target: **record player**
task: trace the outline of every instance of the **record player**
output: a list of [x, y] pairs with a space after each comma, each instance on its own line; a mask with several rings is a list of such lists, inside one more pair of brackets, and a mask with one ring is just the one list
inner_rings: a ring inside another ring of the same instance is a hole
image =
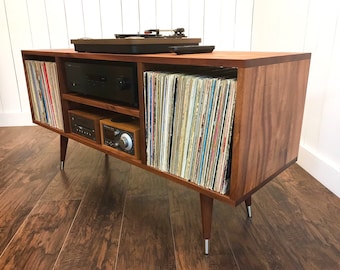
[[[134, 54], [161, 53], [170, 52], [172, 46], [180, 46], [197, 45], [201, 42], [201, 38], [189, 38], [185, 36], [183, 27], [171, 30], [163, 30], [155, 29], [145, 30], [143, 34], [116, 34], [114, 39], [93, 39], [89, 38], [73, 39], [71, 41], [74, 46], [76, 51], [81, 52], [103, 53]], [[161, 34], [161, 32], [172, 32], [172, 34], [168, 35]]]

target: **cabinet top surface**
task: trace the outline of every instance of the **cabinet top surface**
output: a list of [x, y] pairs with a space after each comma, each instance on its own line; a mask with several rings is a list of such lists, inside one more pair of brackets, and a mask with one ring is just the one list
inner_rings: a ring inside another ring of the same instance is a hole
[[34, 55], [60, 57], [92, 59], [114, 61], [136, 62], [160, 64], [174, 64], [212, 66], [219, 66], [248, 67], [264, 65], [309, 59], [311, 58], [311, 53], [274, 52], [251, 52], [229, 51], [215, 51], [211, 53], [186, 54], [180, 55], [173, 53], [141, 54], [120, 54], [96, 53], [78, 52], [72, 49], [47, 49], [45, 50], [23, 50], [22, 53], [26, 55]]

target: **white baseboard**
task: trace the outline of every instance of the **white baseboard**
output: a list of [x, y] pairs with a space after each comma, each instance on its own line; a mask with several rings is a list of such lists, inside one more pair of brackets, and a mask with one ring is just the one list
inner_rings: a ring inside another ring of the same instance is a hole
[[337, 196], [340, 198], [340, 166], [332, 163], [332, 162], [324, 158], [319, 154], [304, 145], [300, 145], [299, 154], [297, 163], [315, 178], [322, 184]]
[[34, 125], [32, 121], [31, 115], [30, 112], [26, 112], [28, 113], [0, 113], [0, 127], [13, 126], [30, 126]]

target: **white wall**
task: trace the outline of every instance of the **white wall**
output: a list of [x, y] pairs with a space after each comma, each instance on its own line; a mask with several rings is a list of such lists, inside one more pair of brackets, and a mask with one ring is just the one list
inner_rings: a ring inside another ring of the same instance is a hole
[[299, 164], [340, 197], [340, 132], [340, 94], [339, 66], [335, 64], [340, 61], [340, 10], [337, 0], [230, 0], [226, 1], [220, 0], [0, 0], [0, 126], [23, 125], [31, 125], [31, 119], [20, 51], [21, 49], [62, 48], [73, 47], [69, 40], [82, 37], [111, 38], [116, 33], [132, 33], [141, 32], [149, 28], [167, 29], [171, 28], [184, 27], [189, 37], [202, 37], [202, 44], [215, 45], [217, 50], [285, 51], [312, 52], [312, 58], [299, 157]]
[[308, 85], [298, 163], [327, 187], [340, 197], [340, 68], [339, 64], [340, 58], [340, 6], [338, 0], [284, 0], [280, 1], [260, 0], [255, 0], [253, 18], [252, 50], [294, 51], [312, 52], [312, 58]]

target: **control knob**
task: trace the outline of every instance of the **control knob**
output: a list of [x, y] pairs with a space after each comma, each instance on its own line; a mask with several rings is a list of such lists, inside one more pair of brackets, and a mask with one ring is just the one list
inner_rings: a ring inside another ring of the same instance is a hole
[[130, 88], [130, 83], [128, 79], [124, 77], [120, 77], [118, 78], [117, 79], [117, 85], [119, 90], [126, 90]]
[[129, 151], [131, 150], [133, 146], [133, 142], [132, 139], [129, 134], [125, 133], [123, 133], [120, 138], [119, 142], [119, 146], [124, 150]]
[[115, 130], [113, 132], [115, 137], [119, 135], [120, 133], [121, 132], [117, 129], [113, 129]]

